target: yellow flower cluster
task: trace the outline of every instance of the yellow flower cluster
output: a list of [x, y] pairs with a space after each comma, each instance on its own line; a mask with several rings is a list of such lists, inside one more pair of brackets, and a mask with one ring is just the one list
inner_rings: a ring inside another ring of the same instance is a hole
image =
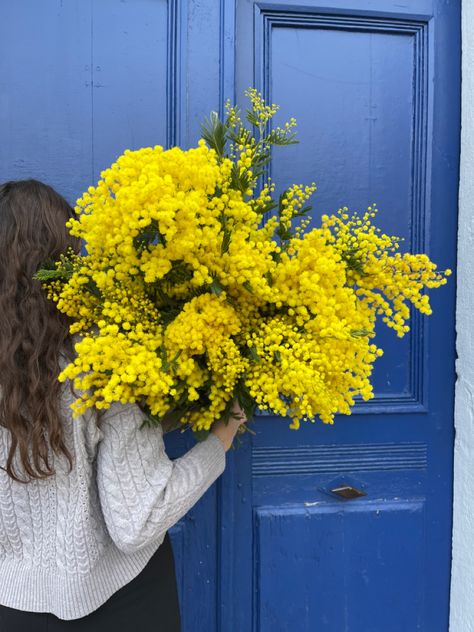
[[[369, 400], [373, 395], [370, 379], [375, 359], [383, 353], [372, 341], [378, 315], [402, 337], [408, 329], [409, 303], [426, 315], [431, 312], [425, 289], [443, 285], [450, 270], [440, 273], [426, 255], [399, 254], [399, 238], [387, 236], [372, 224], [377, 208], [371, 207], [363, 216], [349, 215], [346, 208], [331, 216], [323, 215], [321, 226], [308, 231], [307, 202], [316, 186], [292, 185], [274, 202], [275, 184], [268, 179], [257, 192], [257, 181], [272, 144], [290, 144], [294, 118], [282, 128], [263, 132], [278, 106], [267, 106], [256, 89], [247, 90], [252, 106], [248, 119], [259, 127], [259, 139], [243, 127], [238, 111], [226, 102], [226, 125], [215, 120], [196, 147], [186, 150], [156, 146], [125, 152], [77, 202], [77, 216], [68, 223], [71, 233], [87, 242], [87, 255], [68, 255], [51, 274], [47, 290], [59, 309], [75, 319], [70, 331], [79, 335], [76, 359], [61, 373], [60, 380], [71, 379], [82, 392], [74, 407], [77, 414], [92, 406], [105, 409], [114, 401], [139, 403], [156, 421], [172, 409], [180, 426], [207, 431], [215, 420], [228, 413], [232, 399], [237, 396], [251, 413], [257, 406], [291, 418], [291, 428], [318, 416], [323, 422], [332, 423], [336, 413], [350, 414], [356, 395]], [[292, 224], [295, 217], [303, 218], [295, 231]]]
[[309, 199], [316, 189], [316, 187], [313, 182], [311, 186], [303, 187], [299, 185], [293, 185], [287, 190], [282, 202], [283, 209], [280, 215], [280, 222], [286, 230], [291, 227], [291, 219], [300, 212], [305, 202]]
[[[373, 362], [382, 352], [365, 337], [355, 337], [339, 329], [333, 337], [330, 333], [320, 334], [317, 327], [303, 329], [295, 326], [292, 317], [275, 317], [261, 323], [259, 328], [251, 334], [251, 343], [261, 361], [252, 364], [249, 370], [250, 391], [261, 409], [271, 409], [280, 415], [289, 415], [292, 419], [291, 428], [298, 429], [301, 420], [313, 420], [316, 412], [324, 423], [332, 423], [335, 412], [350, 414], [350, 406], [354, 404], [354, 393], [361, 394], [365, 400], [373, 396], [371, 384], [369, 380]], [[348, 362], [353, 371], [347, 371]]]
[[321, 224], [332, 232], [327, 243], [333, 246], [342, 257], [348, 267], [347, 282], [349, 286], [356, 286], [355, 292], [359, 300], [374, 311], [376, 315], [383, 315], [383, 321], [401, 337], [410, 330], [406, 322], [411, 317], [408, 303], [412, 303], [421, 313], [428, 315], [432, 313], [428, 295], [423, 293], [425, 288], [436, 288], [447, 283], [447, 278], [452, 272], [447, 268], [443, 273], [437, 272], [437, 265], [425, 254], [398, 253], [400, 237], [384, 235], [380, 229], [371, 223], [379, 209], [373, 204], [361, 219], [356, 212], [349, 217], [346, 206], [331, 217], [323, 216]]
[[279, 106], [275, 104], [269, 105], [265, 104], [264, 100], [260, 93], [254, 88], [250, 88], [245, 91], [245, 95], [249, 97], [252, 105], [252, 109], [259, 121], [265, 123], [270, 120], [279, 109]]

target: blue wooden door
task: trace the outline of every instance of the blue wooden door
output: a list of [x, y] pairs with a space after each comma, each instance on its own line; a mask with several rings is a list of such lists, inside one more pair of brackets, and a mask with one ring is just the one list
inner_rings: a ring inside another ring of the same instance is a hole
[[[455, 252], [459, 119], [459, 4], [435, 0], [325, 0], [321, 2], [220, 0], [4, 0], [0, 1], [0, 180], [34, 177], [47, 181], [73, 201], [123, 149], [157, 144], [191, 146], [199, 139], [199, 123], [212, 108], [222, 111], [225, 98], [237, 99], [244, 108], [243, 91], [253, 84], [281, 108], [275, 123], [296, 116], [301, 144], [275, 152], [271, 175], [281, 188], [293, 182], [317, 182], [313, 217], [345, 205], [359, 211], [375, 200], [380, 208], [379, 223], [388, 232], [404, 235], [406, 248], [426, 252], [443, 267], [455, 268]], [[185, 632], [319, 631], [338, 632], [447, 631], [450, 575], [454, 360], [454, 280], [431, 296], [434, 312], [430, 318], [414, 318], [411, 333], [402, 342], [381, 327], [378, 335], [386, 354], [376, 362], [376, 399], [356, 405], [352, 418], [338, 418], [334, 426], [310, 423], [297, 432], [288, 429], [288, 420], [260, 416], [254, 426], [257, 434], [229, 456], [225, 474], [172, 531]], [[168, 438], [169, 453], [176, 456], [192, 445], [192, 437], [182, 435]], [[366, 493], [362, 497], [345, 501], [330, 491], [347, 484]]]
[[[334, 426], [308, 424], [297, 432], [287, 430], [287, 420], [260, 417], [257, 435], [242, 455], [237, 455], [233, 477], [223, 490], [235, 499], [233, 583], [224, 594], [228, 608], [233, 601], [234, 628], [223, 624], [223, 629], [270, 631], [295, 629], [312, 631], [353, 632], [447, 631], [448, 623], [451, 534], [454, 356], [454, 286], [453, 282], [433, 296], [434, 314], [428, 318], [413, 317], [411, 332], [402, 342], [382, 326], [377, 333], [386, 354], [376, 362], [374, 400], [356, 403], [353, 416], [337, 418]], [[282, 106], [274, 122], [281, 125], [291, 113], [297, 120], [302, 144], [275, 150], [271, 175], [279, 186], [315, 180], [319, 187], [314, 197], [314, 220], [344, 205], [362, 212], [374, 201], [380, 208], [378, 223], [387, 233], [405, 236], [405, 247], [417, 252], [426, 251], [442, 268], [454, 266], [457, 205], [459, 114], [459, 44], [460, 4], [431, 0], [413, 0], [402, 3], [389, 0], [327, 0], [320, 2], [268, 1], [237, 1], [235, 61], [237, 98], [249, 83], [254, 83], [268, 100]], [[348, 485], [367, 494], [348, 501], [330, 490]]]

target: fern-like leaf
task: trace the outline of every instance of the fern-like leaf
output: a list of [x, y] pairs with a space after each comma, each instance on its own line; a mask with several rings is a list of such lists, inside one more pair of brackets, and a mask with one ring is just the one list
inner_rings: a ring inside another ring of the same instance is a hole
[[227, 125], [220, 120], [217, 112], [211, 111], [209, 118], [204, 119], [206, 120], [201, 125], [201, 136], [208, 144], [210, 148], [214, 149], [220, 158], [223, 157], [227, 140], [227, 133], [228, 129]]

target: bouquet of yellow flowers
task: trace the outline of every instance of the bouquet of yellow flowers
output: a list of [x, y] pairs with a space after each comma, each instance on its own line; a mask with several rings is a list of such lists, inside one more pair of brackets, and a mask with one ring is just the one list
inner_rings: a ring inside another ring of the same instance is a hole
[[378, 210], [373, 206], [360, 216], [343, 208], [333, 215], [323, 215], [320, 226], [309, 230], [308, 201], [316, 186], [291, 185], [274, 200], [275, 183], [263, 177], [274, 145], [295, 144], [294, 117], [282, 127], [270, 127], [278, 106], [268, 105], [253, 87], [245, 92], [251, 101], [245, 117], [253, 132], [242, 122], [240, 110], [227, 100], [223, 122], [214, 111], [204, 123], [198, 145], [188, 150], [158, 146], [126, 151], [77, 202], [76, 217], [68, 222], [69, 231], [87, 243], [87, 254], [65, 253], [60, 260], [37, 273], [60, 311], [74, 318], [70, 332], [79, 334], [76, 359], [63, 370], [59, 379], [71, 378], [82, 393], [74, 405], [76, 415], [91, 407], [106, 408], [116, 401], [140, 404], [150, 423], [160, 423], [166, 415], [176, 425], [205, 435], [215, 420], [230, 416], [233, 399], [237, 399], [250, 419], [257, 408], [290, 417], [292, 429], [315, 417], [332, 424], [336, 413], [350, 414], [356, 395], [366, 400], [374, 396], [370, 379], [375, 359], [384, 352], [373, 343], [378, 316], [401, 337], [409, 330], [410, 303], [424, 314], [432, 313], [425, 289], [444, 285], [451, 270], [440, 272], [425, 254], [399, 253], [399, 237], [385, 235], [371, 223]]

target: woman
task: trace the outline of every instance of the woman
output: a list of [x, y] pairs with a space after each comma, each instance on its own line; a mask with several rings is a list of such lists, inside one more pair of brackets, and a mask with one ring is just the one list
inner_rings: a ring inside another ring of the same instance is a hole
[[89, 411], [73, 421], [69, 407], [75, 397], [71, 384], [59, 384], [57, 374], [73, 356], [73, 345], [68, 333], [68, 319], [56, 310], [32, 275], [46, 260], [56, 260], [69, 246], [78, 251], [80, 243], [69, 235], [65, 225], [73, 210], [51, 187], [34, 180], [8, 182], [0, 187], [0, 626], [0, 632], [83, 630], [102, 630], [178, 631], [180, 624], [173, 555], [167, 530], [189, 510], [225, 469], [226, 453], [240, 425], [246, 421], [241, 407], [233, 405], [238, 417], [227, 424], [219, 420], [206, 440], [197, 444], [182, 457], [171, 462], [164, 450], [162, 428], [140, 428], [144, 418], [138, 406], [114, 404], [105, 412]]

